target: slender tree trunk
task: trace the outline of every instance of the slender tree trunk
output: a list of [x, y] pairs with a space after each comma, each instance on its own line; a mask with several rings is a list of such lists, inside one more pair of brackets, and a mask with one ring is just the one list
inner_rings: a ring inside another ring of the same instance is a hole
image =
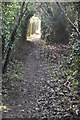
[[[68, 17], [65, 10], [64, 10], [58, 1], [59, 0], [55, 0], [56, 2], [56, 3], [62, 12], [66, 17], [69, 22], [76, 32], [77, 32], [78, 36], [80, 36], [80, 34], [78, 30], [74, 24]], [[79, 5], [79, 7], [80, 7], [80, 6]]]
[[4, 57], [5, 61], [2, 68], [2, 73], [4, 74], [6, 72], [7, 66], [9, 62], [9, 58], [11, 50], [11, 48], [15, 40], [15, 37], [17, 29], [20, 23], [21, 19], [23, 15], [23, 11], [24, 5], [26, 3], [23, 2], [21, 9], [20, 16], [19, 14], [18, 20], [12, 33], [11, 36], [10, 42], [9, 42], [6, 54]]
[[[23, 13], [23, 7], [24, 9], [25, 2], [23, 2], [22, 5], [20, 14], [18, 18], [18, 20], [11, 35], [11, 38], [9, 43], [7, 49], [6, 55], [4, 57], [5, 61], [2, 68], [2, 73], [4, 74], [6, 72], [7, 66], [9, 62], [10, 52], [11, 54], [11, 48], [15, 40], [15, 37], [17, 29], [23, 16], [26, 12], [27, 10], [27, 16], [31, 13], [27, 8], [29, 1], [26, 5], [26, 7]], [[37, 9], [43, 4], [41, 4], [34, 9]]]
[[29, 23], [30, 18], [33, 16], [33, 12], [32, 12], [28, 15], [29, 16], [25, 15], [24, 19], [21, 24], [21, 38], [20, 42], [21, 46], [25, 43], [26, 39], [26, 35]]

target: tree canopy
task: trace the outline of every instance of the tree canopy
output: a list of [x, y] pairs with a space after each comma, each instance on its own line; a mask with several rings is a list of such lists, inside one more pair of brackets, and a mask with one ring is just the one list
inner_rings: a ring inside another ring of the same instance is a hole
[[[10, 72], [11, 68], [10, 69], [9, 66], [11, 61], [12, 63], [14, 58], [15, 60], [15, 55], [17, 58], [17, 49], [20, 53], [23, 47], [26, 50], [27, 48], [28, 50], [28, 55], [26, 51], [26, 56], [28, 56], [27, 62], [29, 62], [29, 63], [28, 67], [32, 70], [35, 71], [35, 67], [36, 69], [36, 74], [34, 71], [31, 78], [37, 78], [35, 77], [37, 72], [38, 72], [39, 66], [43, 73], [47, 71], [43, 68], [45, 63], [50, 71], [50, 75], [52, 75], [49, 82], [48, 80], [48, 76], [47, 78], [45, 77], [47, 85], [52, 89], [50, 90], [54, 89], [55, 93], [61, 100], [62, 100], [64, 96], [64, 100], [69, 101], [64, 103], [68, 104], [69, 109], [66, 111], [69, 111], [72, 116], [73, 114], [73, 119], [75, 114], [80, 115], [80, 110], [79, 112], [78, 106], [80, 109], [80, 105], [75, 105], [74, 101], [78, 101], [80, 94], [80, 2], [70, 2], [72, 3], [64, 2], [59, 2], [56, 0], [56, 2], [42, 2], [44, 3], [36, 2], [2, 2], [1, 6], [2, 8], [2, 31], [1, 35], [2, 39], [2, 72], [3, 76], [4, 76]], [[32, 42], [26, 40], [31, 36], [29, 35], [36, 34], [37, 37], [37, 35], [36, 31], [39, 24], [37, 18], [42, 21], [41, 22], [41, 37], [38, 43], [37, 40], [38, 40], [36, 37], [36, 41], [32, 41]], [[58, 88], [58, 89], [61, 94], [56, 93], [56, 83]], [[25, 64], [24, 68], [27, 67], [27, 64]], [[41, 55], [39, 59], [38, 53]], [[44, 60], [43, 56], [46, 56], [45, 60]], [[39, 61], [43, 63], [40, 65]], [[50, 82], [51, 82], [55, 84], [49, 84]], [[25, 60], [25, 57], [21, 58]], [[17, 66], [17, 69], [19, 69], [19, 66]], [[33, 62], [35, 64], [32, 66]], [[46, 60], [47, 58], [47, 62], [43, 62], [46, 61]], [[13, 67], [12, 67], [13, 70], [15, 68]], [[25, 69], [27, 71], [28, 69], [29, 68]], [[45, 80], [42, 77], [43, 81]], [[60, 103], [63, 104], [63, 101]], [[19, 64], [17, 63], [15, 62], [15, 64]], [[49, 68], [50, 66], [51, 68], [50, 70]], [[16, 71], [16, 75], [17, 77], [17, 73]], [[42, 75], [41, 72], [40, 75]], [[67, 103], [70, 102], [70, 104]], [[37, 60], [37, 65], [36, 63]], [[9, 80], [9, 75], [8, 78]], [[15, 79], [17, 78], [16, 76]], [[30, 87], [30, 82], [29, 85]], [[70, 94], [73, 93], [72, 95]]]

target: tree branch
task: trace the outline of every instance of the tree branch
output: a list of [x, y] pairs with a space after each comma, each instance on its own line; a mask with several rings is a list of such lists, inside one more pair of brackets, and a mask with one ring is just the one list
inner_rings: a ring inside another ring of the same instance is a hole
[[60, 9], [67, 18], [69, 22], [76, 32], [77, 32], [78, 36], [80, 36], [80, 34], [78, 30], [72, 21], [69, 19], [67, 14], [65, 10], [63, 9], [58, 1], [59, 0], [55, 0], [56, 2], [56, 3]]
[[[23, 13], [23, 7], [24, 9], [25, 2], [23, 2], [22, 5], [19, 17], [18, 18], [17, 22], [12, 32], [10, 41], [7, 48], [6, 54], [4, 55], [4, 59], [5, 59], [3, 64], [2, 73], [4, 74], [6, 72], [7, 66], [9, 62], [9, 59], [11, 51], [12, 44], [14, 43], [15, 39], [16, 32], [22, 18], [26, 11], [28, 12], [27, 16], [26, 17], [32, 12], [34, 11], [29, 12], [31, 11], [28, 11], [27, 7], [28, 5], [28, 3], [27, 3], [25, 11]], [[41, 4], [35, 8], [36, 9], [41, 6]]]
[[4, 56], [4, 61], [2, 70], [3, 74], [6, 72], [7, 64], [8, 66], [9, 58], [10, 54], [12, 45], [14, 43], [15, 39], [16, 32], [22, 18], [23, 14], [23, 10], [25, 3], [24, 1], [22, 4], [22, 5], [19, 17], [18, 18], [17, 22], [12, 32], [10, 42], [9, 43], [6, 51], [7, 51]]

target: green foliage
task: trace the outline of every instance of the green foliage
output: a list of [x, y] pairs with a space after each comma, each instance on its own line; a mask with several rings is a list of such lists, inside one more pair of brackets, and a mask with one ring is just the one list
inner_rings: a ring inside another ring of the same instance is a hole
[[26, 39], [26, 34], [28, 30], [29, 21], [31, 17], [32, 17], [34, 13], [32, 11], [27, 17], [27, 15], [26, 13], [21, 22], [21, 32], [20, 45], [22, 44], [23, 45], [25, 43]]
[[[9, 66], [7, 71], [6, 76], [3, 77], [2, 85], [3, 83], [2, 88], [2, 95], [3, 99], [8, 100], [9, 100], [10, 96], [9, 94], [11, 90], [16, 88], [18, 85], [18, 83], [21, 79], [22, 81], [23, 75], [22, 71], [21, 73], [20, 70], [23, 66], [23, 63], [16, 60], [16, 59], [14, 60], [9, 62]], [[6, 88], [7, 88], [7, 89], [6, 90]]]
[[77, 90], [79, 83], [80, 78], [79, 74], [80, 68], [80, 43], [74, 43], [73, 48], [73, 50], [70, 56], [71, 57], [64, 57], [62, 65], [59, 67], [59, 71], [62, 71], [62, 77], [60, 78], [65, 78], [66, 80], [67, 81], [72, 82], [73, 86], [72, 84], [72, 89], [75, 90]]
[[[23, 13], [21, 18], [20, 14], [21, 16], [21, 9], [23, 4], [19, 2], [10, 3], [6, 2], [3, 2], [2, 5], [2, 35], [3, 47], [2, 45], [3, 49], [2, 47], [3, 57], [3, 66], [5, 65], [5, 61], [8, 61], [8, 59], [6, 59], [6, 57], [8, 54], [8, 52], [9, 48], [10, 48], [12, 52], [17, 50], [19, 50], [15, 48], [19, 48], [17, 47], [21, 45], [19, 44], [22, 44], [22, 40], [23, 42], [25, 38], [26, 41], [26, 34], [27, 30], [28, 22], [30, 18], [31, 15], [32, 17], [32, 8], [31, 10], [32, 3], [29, 3], [28, 6], [29, 12], [27, 12], [27, 8], [26, 7], [27, 4], [24, 4], [23, 11], [22, 11], [24, 14]], [[15, 26], [17, 26], [17, 28], [15, 32], [15, 33], [12, 32], [15, 30]], [[10, 57], [11, 56], [13, 57], [13, 55], [9, 55], [9, 59]], [[11, 41], [12, 38], [15, 39]], [[12, 35], [13, 33], [14, 35], [13, 34], [13, 38]], [[12, 51], [12, 48], [14, 50]], [[25, 10], [26, 12], [24, 12]]]
[[[48, 7], [46, 9], [45, 7], [46, 13], [43, 13], [42, 20], [42, 38], [46, 40], [47, 42], [52, 43], [56, 42], [57, 43], [66, 43], [64, 44], [68, 43], [69, 39], [69, 33], [68, 32], [66, 22], [67, 24], [65, 16], [61, 13], [61, 15], [59, 11], [61, 10], [58, 8], [57, 7], [55, 3], [54, 5], [50, 7], [48, 3]], [[49, 34], [50, 34], [50, 37], [46, 35]], [[66, 36], [66, 40], [65, 38]], [[45, 14], [47, 15], [44, 15]]]
[[[2, 3], [2, 34], [4, 41], [3, 40], [4, 46], [3, 50], [4, 48], [3, 55], [6, 54], [7, 47], [9, 43], [11, 35], [12, 32], [17, 21], [18, 17], [20, 11], [21, 3], [9, 3], [5, 2], [7, 3]], [[17, 33], [18, 33], [16, 36], [16, 40], [20, 35], [20, 31], [19, 28]], [[13, 45], [12, 48], [14, 47]]]
[[[27, 36], [33, 35], [32, 34], [35, 34], [38, 29], [38, 25], [39, 25], [39, 18], [34, 14], [34, 17], [32, 13], [32, 16], [31, 16], [32, 18], [30, 19], [30, 21], [29, 21], [28, 30], [27, 30]], [[32, 12], [35, 13], [35, 12]], [[33, 16], [33, 17], [32, 16]]]
[[[53, 81], [53, 82], [48, 81], [50, 82], [47, 84], [51, 87], [53, 87], [55, 83], [56, 80], [57, 85], [59, 90], [58, 93], [57, 93], [60, 100], [60, 101], [64, 99], [68, 101], [69, 105], [68, 108], [69, 109], [67, 110], [72, 109], [73, 112], [74, 111], [74, 112], [75, 114], [77, 109], [78, 111], [77, 115], [78, 113], [79, 115], [79, 106], [80, 108], [79, 103], [80, 87], [80, 42], [77, 42], [73, 45], [73, 49], [71, 55], [66, 57], [66, 55], [63, 59], [63, 63], [59, 65], [58, 64], [54, 65], [54, 68], [50, 68], [50, 74], [52, 75]], [[62, 95], [63, 97], [60, 96]], [[75, 111], [73, 110], [74, 109], [75, 109]]]

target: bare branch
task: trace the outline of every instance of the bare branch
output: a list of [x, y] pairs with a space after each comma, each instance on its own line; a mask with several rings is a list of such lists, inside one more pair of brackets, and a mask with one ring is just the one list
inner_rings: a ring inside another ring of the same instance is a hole
[[70, 19], [69, 17], [68, 19], [68, 16], [65, 10], [63, 9], [58, 1], [59, 0], [55, 0], [56, 2], [56, 3], [63, 13], [67, 18], [69, 22], [76, 32], [77, 32], [78, 36], [80, 36], [80, 34], [78, 30], [74, 24]]

